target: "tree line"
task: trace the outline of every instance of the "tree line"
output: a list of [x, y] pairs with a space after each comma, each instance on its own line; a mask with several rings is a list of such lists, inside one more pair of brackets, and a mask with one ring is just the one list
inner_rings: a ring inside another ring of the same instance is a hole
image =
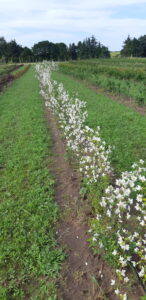
[[86, 59], [103, 57], [104, 58], [110, 57], [110, 53], [107, 47], [98, 42], [94, 36], [89, 37], [91, 38], [86, 38], [83, 42], [79, 41], [77, 44], [71, 43], [68, 47], [64, 42], [58, 43], [54, 43], [47, 41], [41, 41], [33, 45], [31, 49], [27, 47], [23, 47], [14, 40], [7, 42], [4, 37], [0, 37], [0, 60], [4, 62], [34, 62], [46, 60], [62, 61], [69, 60]]
[[124, 42], [123, 47], [121, 51], [121, 55], [127, 57], [133, 56], [134, 57], [146, 57], [146, 35], [139, 37], [138, 39], [134, 37], [135, 38], [132, 38], [128, 35], [127, 39]]

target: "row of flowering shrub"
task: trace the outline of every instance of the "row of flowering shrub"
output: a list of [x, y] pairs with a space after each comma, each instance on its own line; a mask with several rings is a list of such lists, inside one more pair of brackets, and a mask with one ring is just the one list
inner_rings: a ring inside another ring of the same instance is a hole
[[[92, 233], [91, 245], [95, 248], [97, 244], [106, 251], [109, 252], [107, 256], [110, 261], [112, 260], [116, 267], [116, 271], [119, 278], [123, 283], [123, 285], [129, 281], [131, 275], [130, 268], [134, 269], [144, 285], [145, 279], [144, 267], [146, 259], [144, 232], [145, 220], [144, 191], [144, 187], [146, 180], [146, 168], [142, 167], [144, 163], [141, 159], [138, 164], [133, 164], [131, 171], [122, 173], [120, 178], [116, 180], [111, 186], [107, 184], [100, 201], [96, 201], [96, 218], [92, 219], [90, 232]], [[113, 171], [110, 162], [110, 154], [112, 150], [101, 138], [100, 133], [100, 127], [94, 130], [86, 126], [87, 111], [86, 110], [86, 103], [76, 98], [71, 98], [64, 88], [63, 85], [51, 80], [51, 71], [55, 68], [54, 64], [43, 63], [36, 66], [37, 75], [40, 82], [41, 94], [44, 97], [46, 106], [48, 106], [57, 117], [64, 135], [68, 149], [72, 151], [77, 160], [82, 177], [88, 186], [95, 186], [104, 179], [109, 184], [112, 177]], [[115, 285], [115, 293], [122, 299], [127, 299], [127, 295], [120, 292], [116, 284], [115, 278], [111, 280], [111, 285]]]

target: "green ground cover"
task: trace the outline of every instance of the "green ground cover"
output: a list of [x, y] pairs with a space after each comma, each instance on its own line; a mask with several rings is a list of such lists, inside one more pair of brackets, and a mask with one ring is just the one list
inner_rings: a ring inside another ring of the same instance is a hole
[[48, 171], [48, 167], [51, 162], [52, 151], [51, 147], [52, 143], [43, 114], [43, 103], [39, 93], [39, 86], [32, 66], [27, 73], [13, 83], [4, 93], [0, 94], [0, 100], [1, 122], [0, 126], [1, 154], [0, 164], [1, 180], [0, 225], [0, 299], [6, 300], [15, 299], [52, 300], [56, 299], [56, 294], [55, 279], [57, 275], [64, 256], [61, 250], [57, 247], [54, 235], [55, 225], [58, 215], [58, 209], [54, 201], [54, 180]]
[[114, 147], [112, 153], [112, 164], [116, 173], [119, 174], [125, 170], [129, 170], [132, 164], [140, 159], [146, 160], [146, 120], [145, 116], [142, 116], [135, 112], [131, 109], [103, 95], [98, 94], [78, 81], [70, 78], [58, 71], [53, 73], [53, 79], [57, 80], [58, 82], [62, 82], [65, 88], [69, 93], [71, 95], [77, 95], [80, 100], [86, 101], [88, 114], [87, 124], [91, 127], [95, 129], [97, 125], [101, 127], [101, 134], [103, 139], [110, 145]]
[[95, 62], [91, 61], [85, 61], [62, 63], [60, 65], [60, 71], [66, 74], [82, 80], [87, 80], [91, 84], [96, 86], [100, 86], [110, 91], [112, 91], [125, 96], [130, 97], [136, 100], [140, 104], [146, 103], [146, 85], [145, 87], [146, 79], [146, 74], [145, 65], [141, 63], [141, 68], [134, 64], [130, 65], [128, 60], [127, 66], [123, 61], [123, 65], [120, 65], [121, 59], [119, 59], [119, 65], [113, 63], [113, 59], [108, 59], [104, 61], [99, 59], [99, 61], [95, 60]]

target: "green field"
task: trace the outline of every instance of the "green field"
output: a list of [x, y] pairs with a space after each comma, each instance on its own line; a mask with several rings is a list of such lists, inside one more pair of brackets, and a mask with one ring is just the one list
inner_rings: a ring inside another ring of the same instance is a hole
[[48, 167], [51, 163], [52, 151], [52, 143], [51, 139], [44, 116], [43, 105], [42, 99], [39, 95], [39, 90], [38, 81], [35, 79], [33, 66], [27, 73], [13, 83], [0, 97], [1, 125], [0, 123], [1, 149], [0, 169], [1, 175], [1, 191], [0, 214], [0, 280], [1, 284], [0, 291], [0, 299], [4, 300], [13, 299], [56, 299], [56, 294], [55, 279], [58, 273], [63, 256], [62, 251], [57, 248], [54, 236], [55, 225], [58, 217], [58, 208], [54, 201], [54, 180], [51, 174], [49, 174]]

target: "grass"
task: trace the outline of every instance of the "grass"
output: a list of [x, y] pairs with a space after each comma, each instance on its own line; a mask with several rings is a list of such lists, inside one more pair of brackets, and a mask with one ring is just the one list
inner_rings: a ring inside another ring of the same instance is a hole
[[66, 90], [72, 95], [77, 94], [80, 100], [86, 101], [87, 108], [88, 114], [87, 124], [91, 127], [95, 129], [97, 125], [101, 127], [101, 134], [103, 139], [110, 145], [114, 147], [112, 153], [111, 161], [116, 173], [119, 174], [125, 170], [129, 170], [132, 164], [140, 159], [146, 160], [146, 121], [145, 117], [140, 115], [129, 108], [102, 95], [98, 94], [78, 81], [70, 78], [66, 76], [60, 72], [53, 72], [53, 79], [63, 83]]
[[13, 83], [0, 97], [1, 125], [0, 123], [1, 155], [0, 167], [1, 175], [1, 191], [0, 214], [0, 280], [1, 284], [0, 291], [0, 299], [7, 300], [13, 299], [56, 300], [56, 290], [55, 281], [64, 255], [58, 247], [54, 236], [55, 230], [55, 226], [58, 216], [58, 208], [54, 201], [54, 180], [48, 171], [48, 167], [51, 162], [52, 150], [51, 146], [52, 142], [43, 115], [43, 105], [41, 97], [39, 95], [39, 88], [37, 80], [34, 75], [34, 71], [32, 66], [27, 73]]

